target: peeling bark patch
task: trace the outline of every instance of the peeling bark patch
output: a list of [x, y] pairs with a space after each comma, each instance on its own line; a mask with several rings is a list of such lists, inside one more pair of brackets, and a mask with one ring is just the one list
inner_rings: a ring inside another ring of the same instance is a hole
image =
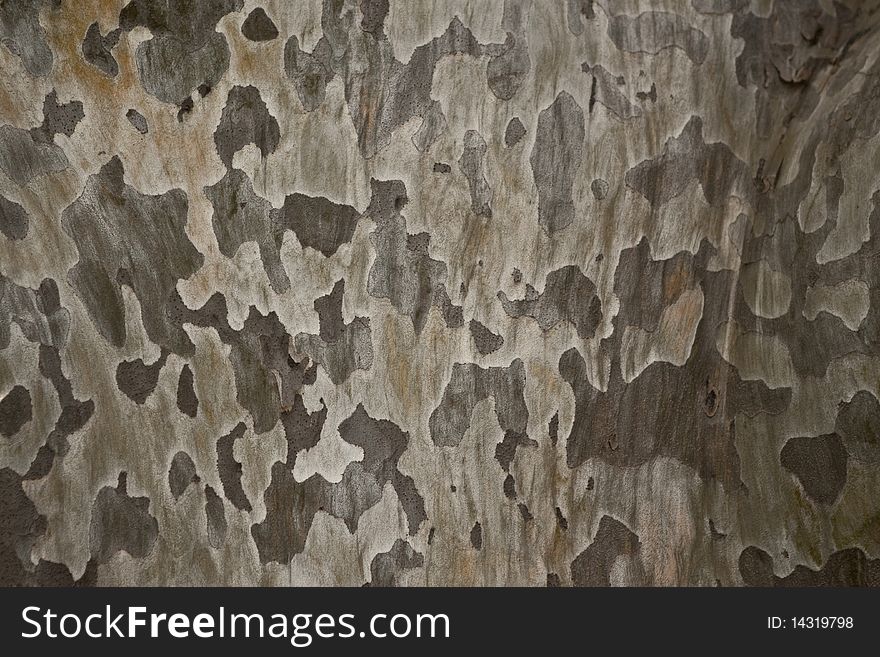
[[483, 536], [482, 527], [480, 522], [476, 522], [471, 530], [470, 535], [470, 542], [472, 547], [477, 550], [481, 550], [483, 546]]
[[321, 38], [311, 53], [301, 50], [296, 36], [291, 36], [285, 45], [284, 54], [284, 68], [286, 76], [293, 81], [301, 104], [306, 111], [313, 111], [323, 103], [327, 84], [335, 77], [336, 73], [331, 66], [332, 49], [326, 37]]
[[354, 233], [360, 214], [351, 206], [335, 203], [323, 197], [310, 197], [300, 193], [286, 196], [283, 208], [273, 217], [276, 227], [292, 229], [302, 246], [315, 249], [327, 257], [336, 253], [340, 246], [350, 242]]
[[487, 355], [496, 351], [503, 345], [504, 340], [502, 336], [494, 333], [484, 325], [478, 321], [472, 319], [469, 324], [469, 330], [473, 339], [478, 352], [482, 355]]
[[214, 490], [211, 486], [205, 485], [205, 510], [207, 525], [208, 542], [211, 547], [218, 549], [222, 547], [225, 542], [228, 526], [225, 514], [224, 504], [222, 499]]
[[117, 386], [126, 396], [139, 405], [143, 404], [155, 389], [159, 376], [167, 358], [167, 354], [163, 351], [159, 358], [151, 365], [146, 365], [141, 358], [134, 361], [123, 361], [117, 366], [116, 377]]
[[845, 446], [837, 434], [828, 434], [815, 438], [806, 438], [802, 437], [790, 439], [783, 448], [780, 455], [781, 465], [796, 476], [809, 497], [820, 504], [833, 504], [840, 494], [846, 481], [848, 456]]
[[370, 370], [373, 358], [372, 335], [369, 318], [357, 317], [350, 323], [344, 323], [342, 312], [342, 305], [345, 286], [343, 278], [335, 283], [332, 293], [316, 300], [313, 307], [319, 316], [320, 330], [318, 335], [301, 333], [296, 336], [295, 343], [297, 351], [308, 355], [314, 362], [323, 365], [333, 383], [342, 383], [356, 370]]
[[217, 128], [214, 134], [214, 141], [221, 160], [227, 168], [231, 168], [234, 154], [243, 147], [249, 144], [255, 144], [264, 159], [274, 152], [280, 140], [280, 131], [278, 122], [270, 113], [257, 88], [253, 86], [234, 86], [230, 91]]
[[654, 206], [660, 207], [682, 193], [693, 180], [699, 182], [706, 200], [711, 206], [721, 206], [732, 194], [751, 201], [754, 197], [754, 191], [746, 164], [737, 158], [724, 143], [706, 143], [703, 139], [701, 118], [692, 116], [678, 137], [670, 138], [664, 146], [662, 154], [652, 160], [645, 160], [628, 171], [625, 178], [626, 185], [641, 194]]
[[241, 483], [242, 471], [242, 464], [235, 459], [234, 452], [234, 442], [243, 436], [247, 426], [243, 423], [239, 423], [230, 433], [223, 436], [217, 441], [217, 467], [225, 496], [237, 509], [250, 512], [252, 508], [250, 503], [246, 496]]
[[270, 484], [264, 495], [266, 516], [263, 522], [253, 525], [251, 530], [262, 563], [275, 562], [285, 564], [304, 549], [307, 536], [317, 512], [322, 511], [344, 520], [350, 532], [355, 533], [361, 515], [380, 500], [385, 483], [390, 483], [397, 495], [407, 520], [410, 534], [414, 536], [427, 517], [424, 502], [412, 478], [400, 472], [396, 464], [408, 445], [409, 436], [390, 421], [373, 419], [367, 414], [362, 405], [358, 405], [353, 414], [339, 425], [339, 433], [343, 440], [364, 450], [363, 460], [349, 463], [339, 483], [331, 484], [317, 473], [301, 483], [293, 478], [291, 457], [285, 462], [276, 462], [272, 468]]
[[370, 204], [364, 216], [375, 222], [376, 230], [369, 236], [376, 252], [376, 257], [370, 270], [367, 287], [369, 294], [375, 297], [388, 299], [400, 313], [410, 316], [416, 333], [420, 334], [428, 319], [427, 314], [431, 307], [438, 304], [445, 310], [443, 301], [450, 301], [443, 284], [447, 275], [446, 263], [431, 258], [428, 249], [431, 237], [426, 233], [408, 234], [406, 227], [406, 220], [400, 212], [409, 201], [404, 184], [400, 181], [380, 181], [373, 179], [371, 183], [372, 194]]
[[464, 150], [458, 165], [468, 181], [471, 195], [471, 209], [474, 214], [490, 218], [492, 214], [491, 205], [493, 193], [483, 173], [483, 160], [487, 150], [487, 146], [481, 135], [472, 129], [465, 133], [464, 142]]
[[743, 550], [739, 559], [739, 571], [746, 586], [777, 587], [875, 587], [880, 586], [880, 559], [873, 559], [867, 556], [861, 548], [850, 548], [832, 553], [818, 570], [802, 565], [797, 565], [789, 575], [782, 577], [775, 575], [773, 558], [766, 552], [754, 546], [750, 546]]
[[112, 49], [116, 46], [121, 35], [121, 30], [117, 29], [112, 30], [105, 35], [101, 35], [99, 24], [95, 22], [89, 26], [82, 44], [82, 53], [86, 61], [111, 77], [115, 77], [119, 71], [118, 63], [112, 53]]
[[127, 491], [127, 473], [123, 471], [119, 475], [117, 487], [104, 486], [98, 493], [93, 504], [89, 532], [91, 557], [99, 564], [107, 563], [117, 552], [124, 551], [136, 559], [142, 559], [152, 552], [159, 533], [158, 522], [149, 512], [150, 500], [146, 497], [130, 497]]
[[8, 240], [22, 240], [27, 236], [29, 228], [29, 218], [27, 213], [21, 205], [0, 195], [0, 231]]
[[26, 424], [32, 419], [32, 405], [30, 391], [22, 385], [15, 385], [0, 401], [0, 434], [7, 438], [11, 438]]
[[27, 558], [37, 541], [46, 533], [48, 526], [46, 517], [41, 515], [22, 487], [22, 477], [12, 469], [4, 467], [0, 471], [0, 586], [57, 586], [94, 585], [96, 575], [93, 561], [89, 562], [80, 581], [74, 580], [66, 565], [40, 559], [35, 565]]
[[641, 109], [632, 103], [623, 91], [625, 84], [624, 78], [615, 76], [599, 64], [591, 66], [585, 62], [580, 69], [592, 77], [592, 88], [589, 112], [593, 112], [593, 105], [597, 102], [605, 107], [620, 120], [625, 120], [641, 116]]
[[119, 13], [119, 28], [127, 33], [137, 27], [147, 28], [152, 36], [137, 47], [135, 58], [140, 81], [145, 90], [163, 102], [176, 105], [187, 99], [201, 83], [215, 87], [229, 66], [230, 52], [225, 36], [215, 31], [218, 22], [225, 14], [241, 10], [244, 0], [223, 0], [207, 3], [154, 3], [149, 0], [132, 0]]
[[19, 186], [26, 186], [36, 178], [65, 170], [70, 165], [63, 149], [54, 143], [54, 136], [60, 133], [70, 138], [84, 116], [82, 101], [74, 100], [61, 104], [57, 103], [57, 92], [53, 89], [45, 98], [43, 104], [43, 120], [40, 125], [29, 130], [25, 130], [8, 125], [0, 126], [0, 169]]
[[195, 465], [190, 456], [185, 451], [178, 451], [172, 459], [168, 474], [169, 487], [173, 497], [176, 500], [180, 498], [192, 482], [197, 484], [200, 480], [197, 474]]
[[51, 72], [53, 63], [53, 53], [50, 47], [45, 30], [40, 22], [40, 13], [44, 6], [50, 10], [57, 10], [61, 4], [61, 0], [22, 0], [14, 3], [5, 3], [0, 13], [0, 40], [11, 53], [21, 58], [24, 67], [28, 74], [38, 77], [46, 76]]
[[492, 396], [495, 402], [495, 412], [502, 429], [526, 436], [528, 413], [523, 394], [525, 383], [525, 369], [521, 360], [516, 359], [507, 367], [492, 367], [484, 369], [472, 363], [456, 363], [439, 405], [433, 411], [429, 420], [429, 430], [434, 443], [439, 446], [458, 446], [469, 426], [474, 405]]
[[176, 400], [178, 409], [187, 416], [194, 418], [198, 415], [199, 401], [194, 388], [194, 379], [192, 371], [188, 364], [183, 365], [178, 381]]
[[135, 109], [129, 109], [126, 114], [126, 117], [130, 123], [140, 134], [144, 135], [149, 132], [149, 127], [146, 118]]
[[567, 19], [568, 29], [575, 35], [579, 35], [583, 33], [584, 27], [583, 20], [595, 20], [594, 0], [567, 0]]
[[688, 25], [684, 18], [676, 14], [661, 12], [646, 12], [634, 17], [620, 14], [610, 17], [608, 24], [608, 35], [617, 48], [626, 52], [656, 54], [665, 49], [674, 47], [682, 50], [694, 64], [701, 64], [706, 57], [709, 46], [709, 39], [703, 32]]
[[547, 276], [543, 293], [539, 293], [531, 285], [527, 285], [525, 298], [521, 300], [510, 300], [504, 292], [499, 292], [498, 297], [506, 314], [513, 318], [530, 317], [536, 320], [543, 331], [548, 331], [564, 321], [573, 325], [582, 339], [588, 339], [592, 337], [602, 317], [601, 302], [596, 293], [596, 288], [593, 282], [583, 274], [577, 266], [571, 265], [552, 272]]
[[370, 566], [370, 586], [387, 587], [399, 586], [399, 579], [403, 571], [422, 567], [424, 563], [424, 558], [422, 554], [415, 551], [410, 544], [398, 538], [391, 549], [387, 552], [377, 554], [372, 560]]
[[581, 165], [581, 150], [585, 135], [583, 110], [567, 92], [561, 92], [550, 106], [539, 113], [535, 143], [529, 160], [538, 192], [538, 222], [549, 235], [566, 228], [574, 221], [575, 210], [572, 195], [573, 184]]
[[95, 409], [95, 404], [92, 400], [80, 401], [74, 396], [71, 383], [62, 370], [59, 348], [40, 345], [39, 370], [41, 375], [51, 382], [56, 391], [61, 411], [52, 430], [49, 434], [44, 445], [39, 449], [25, 477], [27, 480], [39, 479], [47, 475], [53, 464], [56, 456], [64, 457], [69, 449], [69, 437], [81, 429], [91, 418]]
[[637, 535], [622, 523], [606, 515], [600, 520], [598, 529], [592, 543], [574, 559], [571, 565], [572, 583], [576, 586], [611, 586], [611, 571], [618, 559], [623, 559], [627, 561], [631, 570], [635, 571], [637, 579], [642, 566], [640, 556], [641, 544]]
[[508, 148], [512, 148], [525, 136], [526, 130], [519, 117], [514, 117], [509, 121], [505, 130], [504, 139], [505, 146]]
[[274, 23], [262, 7], [257, 7], [250, 13], [242, 24], [241, 29], [243, 35], [250, 40], [256, 42], [262, 42], [274, 40], [279, 34], [277, 28]]
[[123, 165], [115, 155], [97, 174], [89, 176], [81, 196], [62, 212], [61, 223], [75, 244], [81, 258], [68, 274], [68, 278], [85, 306], [98, 331], [115, 347], [123, 346], [126, 334], [124, 305], [120, 287], [127, 285], [140, 301], [144, 326], [149, 337], [157, 344], [175, 354], [192, 354], [193, 346], [182, 327], [173, 323], [166, 312], [166, 306], [179, 279], [191, 276], [201, 265], [204, 259], [185, 234], [188, 206], [186, 194], [182, 190], [173, 189], [161, 195], [144, 195], [125, 183]]

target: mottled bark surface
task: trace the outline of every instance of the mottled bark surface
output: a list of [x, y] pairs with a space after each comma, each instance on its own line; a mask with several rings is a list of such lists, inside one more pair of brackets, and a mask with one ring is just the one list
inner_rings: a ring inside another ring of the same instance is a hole
[[0, 584], [167, 585], [880, 585], [880, 13], [875, 2], [739, 0], [314, 0], [130, 1], [7, 0], [0, 13]]

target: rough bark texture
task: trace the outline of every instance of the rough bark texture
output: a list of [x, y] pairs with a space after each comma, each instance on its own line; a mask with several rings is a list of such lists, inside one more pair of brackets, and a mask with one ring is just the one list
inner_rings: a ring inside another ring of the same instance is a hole
[[739, 0], [312, 0], [122, 1], [7, 0], [0, 13], [0, 584], [651, 585], [880, 585], [880, 17], [875, 2]]

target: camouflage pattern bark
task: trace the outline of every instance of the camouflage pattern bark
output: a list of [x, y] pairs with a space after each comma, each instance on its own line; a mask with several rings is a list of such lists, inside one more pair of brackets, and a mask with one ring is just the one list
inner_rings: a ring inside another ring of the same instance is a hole
[[0, 583], [22, 585], [801, 585], [880, 584], [880, 17], [877, 2], [809, 0], [331, 0], [290, 3], [280, 0], [7, 0], [0, 13]]

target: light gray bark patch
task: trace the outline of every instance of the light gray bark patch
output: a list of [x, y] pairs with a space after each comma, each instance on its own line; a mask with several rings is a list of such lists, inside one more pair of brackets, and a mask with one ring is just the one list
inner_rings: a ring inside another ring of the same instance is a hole
[[482, 355], [487, 355], [496, 351], [503, 345], [504, 341], [502, 336], [494, 333], [477, 320], [472, 319], [469, 324], [469, 330], [473, 339], [478, 352]]
[[169, 487], [175, 501], [178, 500], [192, 483], [197, 483], [201, 480], [197, 474], [196, 467], [190, 455], [183, 451], [178, 451], [172, 459], [168, 474]]
[[633, 572], [631, 581], [644, 580], [644, 573], [640, 555], [641, 545], [639, 537], [621, 522], [605, 514], [600, 520], [598, 529], [592, 543], [572, 561], [571, 568], [572, 583], [576, 586], [599, 587], [607, 587], [612, 585], [610, 577], [612, 569], [620, 558], [626, 559]]
[[818, 570], [802, 565], [797, 565], [789, 575], [782, 577], [775, 575], [773, 558], [765, 551], [754, 546], [749, 546], [742, 551], [739, 560], [739, 570], [745, 586], [776, 587], [880, 587], [880, 559], [872, 559], [860, 548], [849, 548], [832, 553]]
[[247, 498], [241, 483], [242, 471], [242, 464], [235, 459], [234, 452], [235, 441], [243, 437], [247, 426], [242, 422], [235, 426], [231, 432], [218, 439], [217, 444], [217, 462], [218, 472], [223, 488], [224, 494], [237, 509], [250, 512], [252, 508], [251, 504]]
[[192, 370], [188, 364], [184, 364], [179, 377], [178, 382], [176, 397], [177, 406], [180, 411], [190, 417], [195, 418], [198, 412], [199, 401], [194, 388], [194, 378]]
[[367, 370], [371, 368], [373, 359], [372, 335], [369, 318], [356, 316], [351, 323], [346, 324], [343, 319], [342, 306], [345, 285], [343, 279], [339, 279], [330, 294], [319, 298], [314, 303], [314, 307], [319, 316], [319, 335], [300, 333], [295, 338], [296, 351], [307, 354], [311, 360], [322, 365], [333, 383], [338, 384], [348, 379], [355, 370]]
[[118, 63], [112, 53], [112, 49], [117, 45], [122, 32], [119, 28], [109, 31], [106, 36], [101, 34], [98, 22], [94, 22], [88, 28], [81, 47], [84, 59], [89, 63], [111, 77], [115, 77], [119, 71]]
[[377, 255], [370, 270], [367, 287], [369, 294], [377, 298], [386, 298], [401, 313], [411, 317], [416, 334], [420, 334], [427, 321], [430, 308], [439, 302], [442, 311], [449, 296], [438, 295], [438, 291], [445, 282], [448, 268], [445, 263], [431, 258], [428, 251], [430, 237], [427, 233], [407, 234], [406, 221], [400, 212], [408, 201], [405, 185], [400, 180], [380, 181], [371, 179], [372, 194], [370, 204], [363, 216], [376, 222], [376, 230], [369, 235]]
[[157, 519], [149, 513], [150, 500], [146, 497], [129, 497], [127, 490], [127, 473], [123, 470], [119, 475], [117, 487], [105, 486], [99, 491], [92, 507], [89, 531], [91, 557], [99, 564], [108, 563], [117, 552], [124, 551], [136, 559], [142, 559], [152, 552], [159, 532]]
[[394, 587], [399, 586], [399, 579], [403, 571], [419, 568], [424, 565], [424, 558], [422, 554], [415, 551], [409, 543], [401, 539], [397, 539], [389, 551], [377, 554], [372, 560], [370, 566], [371, 579], [369, 586], [374, 587]]
[[249, 178], [244, 172], [231, 167], [222, 179], [214, 185], [205, 187], [204, 191], [213, 208], [212, 224], [222, 255], [232, 259], [242, 244], [252, 241], [258, 245], [263, 266], [273, 290], [279, 294], [287, 291], [291, 283], [281, 261], [280, 252], [284, 229], [274, 220], [277, 213], [268, 201], [255, 193]]
[[51, 72], [53, 63], [53, 53], [49, 45], [46, 33], [40, 22], [40, 11], [44, 6], [54, 11], [60, 7], [62, 0], [19, 0], [15, 2], [4, 2], [0, 9], [0, 42], [13, 54], [20, 58], [25, 69], [29, 75], [37, 77], [44, 76]]
[[7, 239], [14, 240], [21, 240], [26, 237], [29, 229], [29, 216], [23, 207], [17, 203], [6, 198], [0, 195], [0, 231]]
[[543, 331], [549, 331], [561, 322], [565, 321], [573, 325], [582, 339], [592, 338], [602, 317], [601, 301], [596, 294], [596, 285], [575, 265], [569, 265], [551, 272], [546, 277], [544, 291], [540, 293], [533, 287], [527, 284], [525, 298], [521, 300], [510, 300], [503, 291], [499, 291], [497, 296], [506, 314], [512, 318], [529, 317], [535, 319]]
[[484, 160], [487, 150], [487, 146], [481, 135], [476, 130], [468, 130], [464, 137], [464, 149], [458, 165], [468, 181], [471, 197], [471, 210], [475, 215], [491, 218], [492, 214], [491, 205], [493, 194], [483, 172]]
[[701, 31], [689, 25], [683, 17], [677, 14], [662, 12], [646, 12], [634, 17], [623, 14], [611, 16], [608, 23], [608, 35], [616, 47], [624, 52], [656, 54], [665, 49], [674, 47], [680, 49], [696, 64], [701, 64], [706, 57], [710, 43], [708, 37]]
[[126, 117], [131, 124], [140, 134], [144, 135], [149, 132], [149, 127], [146, 118], [141, 113], [134, 109], [129, 109], [126, 114]]
[[209, 545], [215, 549], [220, 549], [225, 542], [228, 527], [223, 500], [214, 490], [210, 485], [205, 485], [205, 512], [206, 516], [208, 541]]
[[538, 193], [538, 222], [549, 235], [568, 227], [574, 219], [575, 209], [572, 195], [574, 181], [583, 159], [582, 148], [585, 134], [583, 110], [569, 94], [563, 91], [558, 94], [552, 105], [539, 112], [535, 142], [529, 159]]
[[147, 366], [141, 358], [131, 361], [121, 361], [117, 367], [116, 374], [117, 388], [138, 405], [142, 405], [155, 389], [162, 369], [167, 359], [167, 353], [163, 349], [159, 358], [152, 364]]
[[296, 91], [303, 108], [308, 112], [312, 111], [323, 103], [325, 96], [327, 84], [335, 77], [336, 73], [331, 64], [332, 53], [330, 43], [325, 36], [320, 38], [311, 54], [299, 48], [299, 42], [296, 36], [291, 36], [285, 44], [284, 55], [284, 68], [286, 76], [294, 82]]
[[0, 434], [7, 438], [11, 438], [26, 424], [32, 419], [32, 402], [29, 390], [22, 385], [15, 385], [0, 401]]
[[454, 363], [450, 378], [440, 402], [429, 418], [429, 429], [433, 442], [439, 446], [458, 446], [470, 425], [472, 412], [476, 404], [490, 397], [494, 399], [495, 411], [500, 427], [506, 432], [510, 431], [524, 438], [527, 434], [528, 410], [524, 401], [525, 369], [522, 361], [515, 358], [508, 367], [497, 367], [483, 368], [473, 363]]
[[796, 437], [787, 441], [780, 454], [780, 462], [785, 469], [795, 475], [809, 497], [819, 504], [832, 504], [838, 499], [846, 482], [848, 455], [843, 442], [835, 432], [817, 437]]
[[273, 213], [274, 232], [277, 237], [284, 230], [289, 229], [293, 231], [303, 248], [311, 248], [330, 258], [344, 244], [350, 243], [360, 216], [359, 212], [351, 206], [335, 203], [324, 197], [312, 197], [298, 193], [286, 196], [283, 207]]
[[263, 160], [274, 152], [280, 140], [280, 130], [277, 120], [271, 115], [256, 86], [233, 86], [228, 95], [219, 124], [214, 134], [214, 141], [221, 160], [227, 168], [231, 168], [234, 154], [243, 147], [252, 143], [259, 149]]
[[168, 315], [168, 306], [178, 280], [188, 278], [200, 268], [204, 258], [186, 236], [188, 204], [185, 192], [177, 188], [160, 195], [144, 195], [125, 183], [123, 165], [116, 155], [96, 173], [88, 177], [82, 195], [62, 212], [61, 221], [65, 231], [75, 243], [80, 261], [68, 272], [68, 278], [102, 336], [114, 346], [121, 347], [126, 340], [125, 314], [121, 285], [128, 285], [140, 302], [145, 330], [152, 341], [175, 354], [192, 355], [194, 347], [182, 327]]
[[578, 35], [582, 34], [584, 30], [584, 25], [582, 19], [591, 20], [595, 18], [595, 14], [593, 5], [595, 0], [567, 0], [567, 22], [568, 28], [573, 34]]
[[323, 511], [344, 520], [350, 532], [355, 533], [361, 515], [379, 501], [385, 484], [390, 483], [395, 491], [406, 516], [410, 535], [415, 535], [427, 516], [423, 500], [412, 478], [400, 472], [397, 465], [408, 444], [409, 435], [390, 421], [371, 419], [360, 403], [351, 416], [339, 424], [339, 433], [343, 440], [364, 450], [363, 461], [349, 463], [339, 483], [331, 484], [317, 473], [300, 484], [292, 475], [292, 462], [277, 462], [272, 466], [271, 482], [264, 495], [266, 514], [264, 522], [252, 525], [252, 533], [262, 563], [276, 562], [286, 565], [294, 555], [302, 552], [316, 512]]
[[615, 76], [599, 64], [591, 66], [585, 62], [581, 65], [581, 70], [591, 76], [592, 81], [589, 111], [592, 112], [595, 103], [601, 104], [621, 120], [625, 120], [641, 116], [642, 112], [640, 108], [632, 103], [624, 92], [626, 84], [625, 79], [621, 76]]
[[472, 528], [470, 534], [470, 542], [472, 547], [477, 550], [481, 550], [483, 543], [483, 537], [482, 528], [481, 524], [477, 521]]
[[[74, 396], [72, 386], [62, 370], [59, 348], [41, 344], [38, 367], [41, 375], [51, 382], [56, 391], [61, 412], [45, 443], [38, 451], [25, 477], [29, 480], [39, 479], [48, 474], [56, 456], [64, 458], [69, 449], [69, 437], [83, 427], [93, 415], [96, 406], [92, 400], [80, 401]], [[57, 287], [54, 292], [57, 296]]]
[[726, 203], [730, 196], [737, 196], [749, 202], [755, 202], [755, 190], [748, 165], [739, 159], [726, 144], [719, 142], [705, 143], [702, 132], [702, 119], [697, 116], [692, 116], [678, 137], [673, 137], [667, 140], [660, 155], [652, 159], [645, 160], [628, 171], [625, 176], [626, 184], [646, 198], [652, 206], [659, 208], [681, 194], [695, 181], [700, 184], [705, 199], [712, 207], [719, 207]]
[[227, 14], [242, 9], [243, 0], [222, 0], [215, 2], [181, 2], [157, 3], [150, 0], [133, 0], [122, 9], [119, 16], [119, 28], [127, 32], [140, 25], [150, 31], [153, 37], [138, 46], [135, 56], [141, 84], [147, 92], [164, 102], [179, 105], [202, 83], [214, 88], [228, 68], [230, 53], [225, 36], [215, 31], [218, 21]]
[[511, 148], [520, 142], [521, 138], [526, 134], [526, 130], [522, 122], [518, 117], [514, 117], [509, 121], [505, 130], [504, 141], [506, 147]]
[[242, 24], [241, 29], [242, 34], [248, 39], [255, 42], [262, 42], [274, 40], [279, 34], [277, 27], [262, 7], [256, 7], [247, 17]]
[[596, 200], [603, 200], [607, 197], [609, 190], [609, 184], [602, 179], [596, 178], [591, 182], [591, 190]]

